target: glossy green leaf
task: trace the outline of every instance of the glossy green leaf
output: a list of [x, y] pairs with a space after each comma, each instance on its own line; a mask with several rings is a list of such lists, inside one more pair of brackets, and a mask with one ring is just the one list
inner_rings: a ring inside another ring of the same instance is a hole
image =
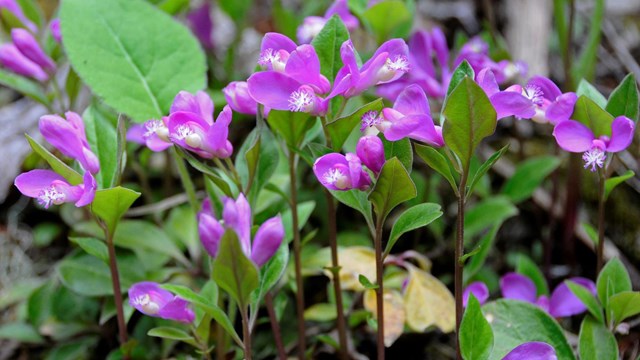
[[550, 175], [560, 164], [560, 159], [552, 156], [542, 156], [525, 160], [518, 165], [514, 173], [503, 186], [501, 192], [508, 197], [516, 204], [528, 199], [533, 193], [542, 183], [546, 177]]
[[[307, 201], [302, 203], [297, 204], [298, 217], [298, 221], [299, 231], [303, 228], [308, 220], [316, 205], [315, 201]], [[282, 218], [283, 226], [285, 230], [285, 236], [283, 240], [284, 243], [289, 243], [293, 238], [293, 230], [291, 209], [286, 209], [282, 214]]]
[[114, 185], [114, 180], [117, 173], [117, 133], [114, 125], [96, 106], [91, 106], [85, 110], [82, 116], [84, 123], [86, 136], [91, 149], [97, 155], [100, 165], [100, 170], [95, 176], [99, 188], [108, 188]]
[[168, 112], [174, 97], [181, 90], [192, 92], [202, 89], [206, 82], [205, 58], [198, 42], [188, 29], [166, 14], [143, 0], [64, 0], [62, 4], [60, 13], [65, 50], [74, 69], [94, 93], [119, 112], [125, 113], [140, 122], [150, 119], [159, 119]]
[[49, 105], [49, 101], [46, 96], [40, 85], [33, 81], [27, 78], [7, 71], [3, 69], [0, 69], [0, 84], [9, 87], [38, 102], [45, 105]]
[[599, 90], [588, 81], [583, 78], [579, 83], [576, 92], [577, 97], [583, 95], [591, 100], [601, 107], [601, 108], [605, 108], [607, 103], [607, 99], [602, 94]]
[[13, 340], [22, 343], [41, 344], [45, 343], [45, 339], [40, 335], [32, 325], [26, 323], [20, 322], [13, 322], [0, 325], [0, 339], [7, 340]]
[[376, 37], [378, 44], [382, 43], [388, 39], [398, 37], [406, 37], [411, 27], [413, 19], [413, 15], [409, 10], [405, 2], [396, 0], [379, 2], [365, 10], [362, 16], [366, 22], [370, 26], [371, 30]]
[[633, 73], [629, 73], [613, 91], [610, 95], [606, 105], [605, 110], [611, 114], [614, 118], [620, 116], [625, 116], [636, 122], [638, 121], [639, 101], [639, 95], [635, 77]]
[[579, 284], [572, 281], [567, 280], [565, 282], [568, 287], [571, 291], [587, 308], [589, 312], [599, 323], [604, 324], [604, 317], [603, 312], [601, 306], [598, 301], [592, 293], [587, 289]]
[[259, 273], [256, 266], [244, 253], [241, 247], [240, 242], [235, 232], [231, 230], [227, 230], [221, 238], [217, 256], [213, 263], [212, 279], [233, 298], [241, 309], [249, 303], [251, 293], [259, 286]]
[[114, 242], [117, 246], [129, 249], [137, 253], [141, 252], [149, 254], [151, 253], [168, 255], [186, 265], [190, 264], [183, 254], [166, 233], [156, 226], [149, 222], [138, 220], [127, 220], [120, 223], [115, 232], [114, 237]]
[[341, 44], [349, 39], [349, 32], [338, 15], [333, 15], [325, 24], [321, 31], [313, 38], [311, 44], [315, 49], [319, 59], [321, 67], [321, 74], [331, 81], [335, 78], [338, 72], [343, 65], [340, 53]]
[[331, 137], [333, 150], [337, 152], [341, 150], [345, 142], [355, 127], [361, 123], [363, 115], [370, 111], [376, 112], [379, 114], [384, 106], [382, 99], [381, 97], [369, 103], [364, 105], [348, 115], [339, 118], [331, 122], [326, 125], [330, 137]]
[[75, 243], [86, 252], [91, 255], [107, 263], [108, 263], [109, 259], [108, 250], [106, 245], [104, 242], [94, 238], [88, 237], [70, 237], [69, 240], [74, 243]]
[[580, 360], [589, 360], [618, 359], [618, 346], [614, 335], [601, 323], [589, 316], [586, 316], [583, 321], [580, 329], [578, 349], [579, 350]]
[[475, 78], [475, 73], [473, 69], [467, 61], [463, 60], [454, 71], [450, 80], [445, 99], [445, 105], [448, 98], [453, 91], [460, 83], [466, 77], [473, 79]]
[[483, 312], [491, 325], [494, 336], [494, 347], [489, 360], [500, 360], [508, 353], [516, 347], [526, 342], [537, 341], [544, 342], [554, 347], [558, 360], [575, 360], [572, 349], [568, 343], [563, 330], [556, 321], [536, 305], [516, 300], [502, 299], [483, 305]]
[[481, 179], [487, 172], [502, 156], [509, 148], [509, 143], [502, 148], [490, 156], [478, 169], [473, 176], [471, 181], [467, 188], [466, 199], [470, 197], [475, 187]]
[[397, 141], [388, 141], [383, 138], [382, 140], [384, 148], [385, 158], [388, 159], [395, 157], [397, 158], [409, 173], [411, 173], [413, 164], [413, 150], [409, 138], [405, 138]]
[[215, 169], [204, 163], [200, 160], [187, 151], [179, 147], [175, 147], [176, 151], [182, 158], [186, 159], [189, 164], [197, 170], [201, 172], [218, 187], [219, 190], [223, 192], [226, 196], [231, 197], [235, 197], [228, 182], [224, 179], [217, 173]]
[[519, 254], [516, 264], [516, 272], [526, 276], [533, 281], [536, 286], [537, 297], [544, 295], [549, 295], [549, 290], [547, 282], [545, 276], [539, 268], [529, 256], [523, 254]]
[[465, 229], [465, 239], [469, 239], [492, 225], [504, 222], [505, 220], [518, 214], [518, 209], [511, 203], [509, 199], [503, 196], [495, 196], [486, 199], [467, 210], [464, 221]]
[[376, 290], [379, 286], [371, 282], [365, 275], [361, 274], [358, 275], [358, 280], [361, 285], [366, 289]]
[[368, 200], [366, 192], [356, 189], [345, 191], [330, 191], [334, 198], [335, 198], [341, 203], [358, 211], [364, 216], [367, 223], [370, 227], [373, 226], [372, 209], [371, 202]]
[[571, 119], [577, 120], [591, 129], [596, 137], [603, 136], [601, 135], [611, 136], [611, 126], [613, 121], [613, 117], [594, 101], [582, 94], [577, 100]]
[[426, 226], [443, 215], [440, 205], [433, 203], [423, 203], [414, 206], [404, 211], [397, 219], [393, 225], [384, 253], [383, 258], [389, 254], [392, 248], [401, 236], [407, 232]]
[[612, 258], [603, 268], [598, 276], [596, 284], [598, 298], [606, 311], [606, 318], [610, 320], [610, 309], [608, 305], [610, 298], [614, 295], [626, 291], [631, 291], [632, 289], [631, 281], [628, 273], [621, 261], [617, 258]]
[[492, 329], [482, 312], [478, 301], [472, 293], [468, 300], [467, 306], [464, 312], [460, 327], [459, 341], [460, 345], [460, 349], [463, 359], [468, 360], [484, 360], [488, 359], [492, 351], [493, 347], [494, 338]]
[[273, 131], [282, 137], [290, 148], [300, 148], [307, 132], [313, 126], [316, 121], [316, 117], [312, 117], [307, 113], [275, 110], [271, 110], [267, 119], [267, 121]]
[[187, 9], [189, 6], [189, 0], [164, 0], [158, 4], [158, 8], [170, 15], [174, 15], [182, 11]]
[[[75, 258], [67, 258], [60, 262], [57, 267], [58, 274], [63, 284], [71, 290], [79, 294], [87, 296], [97, 296], [112, 295], [113, 291], [109, 267], [101, 260], [89, 255], [83, 255]], [[118, 257], [118, 264], [121, 286], [123, 292], [127, 290], [133, 283], [144, 280], [144, 274], [139, 265], [138, 261], [135, 257], [130, 256], [126, 257]]]
[[493, 134], [496, 128], [497, 118], [496, 112], [483, 90], [469, 77], [465, 77], [450, 95], [443, 113], [446, 119], [443, 125], [443, 135], [446, 145], [458, 156], [464, 172], [468, 172], [470, 162], [476, 148], [482, 139]]
[[80, 78], [77, 74], [73, 69], [74, 68], [69, 68], [69, 72], [65, 81], [65, 91], [69, 100], [70, 105], [74, 103], [79, 93], [82, 88], [82, 82]]
[[627, 180], [631, 178], [635, 175], [634, 171], [628, 169], [625, 173], [619, 176], [608, 178], [605, 182], [605, 199], [607, 199], [614, 188], [623, 183]]
[[395, 157], [386, 161], [382, 169], [374, 187], [368, 197], [369, 201], [372, 203], [378, 219], [385, 219], [388, 214], [398, 205], [415, 197], [417, 194], [416, 188], [407, 171], [400, 161]]
[[289, 248], [287, 243], [283, 242], [271, 259], [261, 268], [259, 276], [260, 278], [258, 289], [252, 293], [252, 301], [251, 299], [254, 316], [257, 316], [259, 305], [264, 297], [277, 283], [283, 275], [289, 262]]
[[38, 143], [32, 138], [26, 134], [25, 135], [33, 151], [35, 152], [47, 162], [55, 172], [64, 177], [70, 184], [75, 185], [81, 184], [83, 181], [83, 177], [78, 173], [52, 154], [48, 150]]
[[120, 219], [141, 194], [141, 193], [122, 187], [118, 187], [96, 191], [94, 200], [91, 204], [91, 211], [97, 216], [104, 221], [111, 234], [113, 234]]
[[175, 340], [184, 342], [189, 344], [195, 347], [198, 347], [198, 345], [194, 338], [183, 330], [177, 328], [166, 326], [158, 327], [149, 330], [147, 333], [148, 336], [158, 337], [171, 340]]
[[640, 314], [640, 292], [624, 291], [612, 296], [609, 300], [610, 313], [613, 315], [612, 319], [615, 325], [616, 325], [630, 317]]
[[494, 244], [496, 236], [501, 225], [501, 223], [493, 225], [493, 226], [479, 241], [477, 247], [473, 250], [474, 254], [471, 254], [470, 259], [465, 265], [463, 275], [465, 283], [481, 270]]
[[431, 168], [443, 176], [448, 182], [451, 186], [455, 193], [458, 194], [458, 190], [455, 179], [446, 158], [437, 150], [435, 148], [425, 145], [415, 144], [415, 150], [417, 155]]

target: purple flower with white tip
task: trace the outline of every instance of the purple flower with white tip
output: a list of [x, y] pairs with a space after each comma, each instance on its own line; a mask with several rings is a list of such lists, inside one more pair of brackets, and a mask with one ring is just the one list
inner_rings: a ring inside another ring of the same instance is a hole
[[79, 162], [83, 169], [93, 174], [99, 173], [100, 168], [99, 160], [92, 151], [88, 143], [86, 136], [83, 120], [77, 113], [69, 111], [65, 113], [66, 120], [58, 115], [45, 115], [40, 118], [39, 127], [41, 133], [46, 140], [66, 156], [73, 158]]
[[217, 256], [220, 241], [226, 229], [232, 229], [237, 235], [243, 252], [259, 267], [263, 266], [275, 253], [279, 248], [284, 237], [284, 229], [280, 215], [273, 217], [264, 222], [258, 229], [251, 242], [251, 227], [252, 223], [250, 206], [243, 194], [240, 194], [236, 200], [229, 198], [223, 199], [222, 223], [216, 218], [209, 199], [205, 200], [198, 215], [200, 239], [206, 251], [213, 257]]
[[62, 176], [51, 170], [45, 170], [37, 169], [21, 174], [15, 178], [14, 184], [23, 195], [36, 199], [38, 203], [46, 209], [53, 205], [60, 205], [64, 203], [75, 203], [75, 207], [82, 207], [87, 205], [93, 201], [97, 186], [95, 179], [89, 171], [85, 173], [83, 179], [83, 184], [75, 185], [70, 185]]
[[341, 57], [344, 65], [337, 74], [334, 83], [334, 87], [328, 98], [330, 98], [341, 95], [347, 98], [356, 96], [373, 86], [392, 82], [402, 77], [405, 73], [409, 72], [408, 47], [404, 40], [400, 39], [391, 39], [380, 46], [369, 60], [359, 67], [357, 63], [357, 57], [355, 48], [350, 40], [345, 41], [341, 47]]
[[350, 153], [344, 155], [337, 153], [331, 153], [320, 157], [315, 162], [313, 168], [314, 174], [323, 186], [330, 190], [343, 191], [354, 189], [364, 190], [368, 189], [371, 184], [371, 179], [368, 173], [363, 169], [361, 160], [356, 154]]
[[0, 64], [7, 69], [17, 74], [35, 79], [41, 82], [46, 82], [49, 78], [49, 76], [45, 70], [40, 66], [28, 58], [13, 44], [10, 43], [0, 46]]
[[382, 115], [374, 118], [374, 114], [366, 113], [362, 123], [368, 126], [374, 126], [383, 133], [386, 139], [390, 141], [396, 141], [408, 137], [428, 144], [432, 146], [440, 147], [444, 145], [444, 141], [442, 135], [442, 127], [434, 125], [427, 97], [422, 88], [415, 84], [409, 86], [400, 93], [395, 102], [393, 108], [386, 108], [382, 110]]
[[232, 113], [229, 106], [225, 106], [214, 123], [213, 118], [214, 104], [205, 92], [199, 91], [195, 95], [182, 91], [175, 98], [170, 110], [169, 120], [167, 121], [168, 137], [173, 143], [204, 158], [228, 158], [233, 153], [233, 147], [228, 138], [228, 128], [232, 118]]
[[557, 356], [554, 348], [550, 345], [546, 343], [542, 342], [528, 342], [520, 345], [515, 348], [508, 353], [502, 360], [557, 360]]
[[244, 81], [233, 81], [226, 86], [222, 91], [228, 104], [234, 112], [250, 115], [255, 115], [257, 112], [258, 103], [249, 95], [248, 83]]
[[54, 62], [44, 51], [30, 32], [24, 29], [14, 28], [11, 32], [12, 41], [16, 47], [23, 55], [49, 73], [55, 71], [56, 67]]
[[471, 294], [473, 294], [481, 305], [487, 301], [489, 297], [489, 292], [488, 288], [485, 283], [478, 281], [470, 284], [464, 289], [463, 296], [463, 307], [467, 307], [468, 300]]
[[168, 117], [163, 117], [163, 120], [149, 120], [142, 124], [134, 124], [127, 132], [126, 140], [147, 146], [151, 150], [155, 152], [163, 151], [172, 145], [171, 141], [169, 138], [169, 131], [166, 125], [168, 121]]
[[[528, 302], [537, 305], [555, 318], [572, 316], [583, 313], [587, 308], [571, 291], [565, 282], [557, 286], [553, 291], [550, 298], [543, 295], [537, 298], [537, 292], [536, 287], [532, 280], [525, 276], [517, 273], [508, 273], [500, 279], [500, 286], [503, 297]], [[595, 295], [596, 291], [595, 285], [590, 279], [579, 277], [567, 279], [585, 288]]]
[[304, 19], [302, 24], [297, 28], [297, 35], [298, 41], [302, 44], [309, 44], [313, 39], [322, 29], [328, 20], [334, 15], [338, 15], [348, 30], [351, 31], [355, 29], [359, 26], [359, 21], [349, 10], [348, 4], [346, 0], [336, 0], [327, 10], [324, 15], [324, 17], [314, 16], [309, 16]]
[[360, 138], [356, 146], [356, 153], [358, 157], [365, 166], [376, 174], [380, 172], [385, 162], [384, 146], [381, 139], [374, 135], [368, 135]]
[[635, 122], [624, 116], [619, 116], [612, 121], [610, 134], [600, 134], [597, 138], [592, 130], [580, 122], [572, 120], [563, 121], [556, 125], [554, 129], [553, 134], [559, 146], [563, 149], [570, 152], [583, 153], [583, 159], [585, 163], [585, 168], [589, 168], [593, 172], [599, 168], [603, 168], [607, 157], [606, 153], [612, 153], [619, 152], [627, 148], [632, 143], [635, 127]]
[[128, 291], [129, 299], [129, 304], [136, 309], [146, 315], [186, 323], [192, 323], [195, 319], [195, 314], [193, 310], [189, 308], [190, 303], [183, 299], [160, 287], [156, 282], [144, 282], [133, 284]]

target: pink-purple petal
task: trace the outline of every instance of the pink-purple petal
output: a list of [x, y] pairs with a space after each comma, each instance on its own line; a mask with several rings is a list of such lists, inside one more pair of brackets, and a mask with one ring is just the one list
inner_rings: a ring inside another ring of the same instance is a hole
[[532, 118], [535, 114], [535, 108], [533, 103], [519, 92], [505, 90], [501, 92], [496, 93], [489, 98], [497, 113], [497, 118], [500, 119], [513, 115], [527, 119]]
[[611, 137], [607, 145], [606, 150], [609, 152], [617, 152], [621, 151], [625, 149], [630, 145], [632, 141], [634, 136], [635, 124], [632, 120], [624, 116], [620, 116], [615, 118], [612, 124], [611, 133]]
[[555, 349], [550, 345], [546, 343], [542, 342], [528, 342], [518, 346], [508, 353], [502, 360], [557, 360]]
[[273, 71], [266, 71], [253, 74], [247, 81], [250, 95], [259, 103], [276, 110], [288, 110], [290, 105], [289, 100], [291, 94], [299, 88], [301, 84], [296, 80], [284, 74]]
[[64, 178], [53, 171], [37, 169], [18, 175], [14, 181], [14, 184], [23, 195], [34, 198], [39, 196], [40, 192], [45, 188], [50, 186], [52, 182], [56, 180], [61, 181], [65, 181]]
[[269, 32], [264, 35], [261, 45], [261, 52], [262, 52], [268, 49], [279, 50], [284, 50], [288, 52], [293, 52], [296, 48], [295, 42], [286, 36], [282, 34], [273, 32]]
[[531, 303], [536, 303], [536, 296], [537, 292], [536, 287], [532, 280], [525, 276], [517, 273], [509, 273], [500, 278], [500, 286], [503, 298], [519, 300]]
[[463, 293], [463, 307], [466, 307], [467, 305], [470, 294], [473, 294], [481, 305], [487, 301], [489, 297], [489, 291], [487, 285], [479, 280], [468, 285], [465, 289]]
[[559, 146], [563, 149], [570, 152], [584, 152], [591, 149], [594, 136], [592, 131], [582, 123], [572, 120], [568, 120], [558, 123], [555, 127], [553, 133]]
[[396, 110], [405, 115], [424, 114], [429, 115], [431, 113], [427, 97], [423, 89], [419, 85], [413, 84], [406, 87], [398, 96], [394, 104], [393, 109]]
[[[576, 315], [586, 311], [586, 306], [573, 293], [566, 284], [566, 282], [563, 282], [555, 288], [550, 298], [549, 305], [549, 313], [555, 317], [566, 317]], [[590, 292], [595, 295], [596, 293], [596, 286], [591, 280], [580, 277], [575, 277], [568, 280], [586, 288]]]
[[280, 246], [284, 237], [284, 229], [281, 217], [279, 215], [275, 217], [271, 218], [264, 222], [257, 231], [254, 237], [252, 246], [251, 259], [258, 267], [262, 266], [273, 256]]

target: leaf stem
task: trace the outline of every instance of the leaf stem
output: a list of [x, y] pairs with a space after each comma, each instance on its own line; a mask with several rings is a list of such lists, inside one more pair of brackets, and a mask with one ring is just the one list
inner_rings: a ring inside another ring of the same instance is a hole
[[605, 191], [606, 177], [604, 169], [598, 169], [599, 181], [599, 195], [598, 218], [598, 241], [596, 253], [597, 257], [597, 270], [596, 277], [600, 272], [604, 265], [604, 260], [603, 255], [604, 245], [605, 209]]
[[243, 335], [243, 340], [244, 356], [245, 360], [252, 360], [251, 343], [251, 333], [249, 327], [248, 305], [242, 305], [241, 312], [242, 321]]
[[284, 346], [281, 333], [279, 324], [277, 319], [273, 302], [273, 296], [270, 291], [265, 294], [265, 303], [270, 321], [277, 352], [279, 360], [287, 360], [287, 355]]
[[[463, 310], [462, 302], [463, 286], [463, 263], [460, 259], [464, 254], [464, 226], [466, 185], [468, 174], [468, 169], [465, 169], [461, 177], [458, 192], [457, 230], [455, 248], [455, 278], [454, 282], [455, 294], [456, 322], [456, 336], [459, 336], [460, 325], [462, 320]], [[462, 360], [460, 345], [458, 338], [456, 344], [456, 357], [458, 360]]]
[[298, 355], [300, 360], [304, 360], [306, 351], [306, 329], [304, 321], [304, 311], [305, 307], [304, 294], [304, 287], [302, 274], [301, 255], [301, 241], [300, 237], [297, 204], [296, 160], [296, 155], [291, 150], [288, 156], [289, 164], [290, 186], [291, 195], [290, 198], [290, 203], [292, 218], [293, 244], [295, 266], [296, 288], [297, 319], [298, 325], [298, 333], [300, 337], [298, 343]]
[[195, 188], [190, 176], [184, 160], [179, 154], [174, 146], [172, 149], [172, 155], [175, 161], [176, 166], [178, 170], [182, 184], [187, 194], [189, 201], [194, 213], [198, 213], [199, 209]]
[[384, 331], [384, 307], [383, 301], [384, 297], [383, 278], [383, 270], [384, 272], [382, 254], [382, 238], [384, 217], [380, 216], [376, 219], [375, 237], [374, 242], [376, 262], [376, 285], [377, 283], [376, 294], [377, 342], [377, 360], [384, 360], [385, 356]]
[[[124, 317], [123, 304], [123, 300], [116, 258], [116, 256], [113, 235], [102, 221], [98, 220], [98, 222], [103, 229], [107, 245], [109, 257], [109, 265], [112, 283], [117, 319], [119, 334], [119, 340], [121, 345], [124, 345], [127, 341], [127, 334], [126, 323]], [[127, 349], [124, 354], [125, 360], [130, 357]]]
[[206, 360], [211, 360], [211, 356], [207, 345], [199, 336], [197, 332], [197, 330], [192, 324], [191, 326], [191, 330], [193, 334], [194, 338], [196, 342], [199, 346]]

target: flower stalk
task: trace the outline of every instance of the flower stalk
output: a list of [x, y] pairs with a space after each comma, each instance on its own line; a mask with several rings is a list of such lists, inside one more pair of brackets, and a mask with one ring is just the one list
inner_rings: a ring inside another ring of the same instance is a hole
[[[460, 260], [464, 254], [464, 225], [465, 207], [466, 185], [468, 174], [468, 169], [465, 169], [461, 177], [458, 192], [457, 227], [455, 249], [455, 263], [454, 286], [455, 298], [456, 320], [456, 334], [459, 335], [463, 312], [463, 277], [464, 263]], [[456, 340], [456, 357], [458, 360], [462, 360], [460, 345], [460, 341]]]
[[604, 245], [605, 209], [606, 196], [605, 192], [606, 174], [605, 175], [606, 169], [598, 169], [599, 186], [599, 190], [598, 194], [599, 198], [598, 215], [598, 241], [596, 253], [597, 259], [597, 274], [599, 274], [602, 269], [604, 265], [604, 254], [603, 256]]
[[384, 218], [378, 216], [376, 224], [374, 244], [375, 249], [376, 267], [376, 282], [377, 286], [376, 291], [376, 302], [377, 324], [377, 360], [384, 360], [385, 356], [384, 331], [384, 304], [383, 302], [384, 298], [383, 277], [384, 267], [382, 255], [382, 238]]

